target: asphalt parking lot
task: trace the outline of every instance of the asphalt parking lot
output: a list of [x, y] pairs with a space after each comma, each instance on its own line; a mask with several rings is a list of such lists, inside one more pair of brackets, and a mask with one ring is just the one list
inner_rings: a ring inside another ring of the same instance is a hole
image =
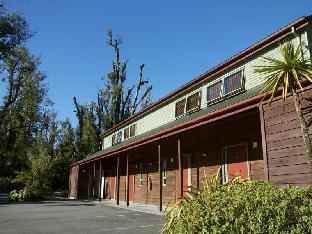
[[113, 207], [108, 205], [94, 204], [88, 202], [71, 200], [64, 200], [60, 201], [48, 201], [36, 203], [10, 204], [3, 202], [0, 203], [0, 233], [158, 233], [163, 224], [160, 216], [156, 215], [143, 213], [130, 210]]

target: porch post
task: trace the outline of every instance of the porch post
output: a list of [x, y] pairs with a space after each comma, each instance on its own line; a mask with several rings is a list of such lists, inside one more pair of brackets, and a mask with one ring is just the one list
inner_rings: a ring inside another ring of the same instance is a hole
[[94, 161], [93, 172], [93, 187], [92, 185], [93, 193], [93, 200], [95, 200], [95, 181], [96, 175], [95, 177], [96, 173], [96, 164]]
[[71, 194], [71, 184], [72, 172], [72, 168], [70, 165], [69, 179], [69, 187], [68, 198], [70, 198]]
[[179, 190], [181, 197], [183, 194], [183, 173], [182, 168], [181, 151], [181, 142], [179, 137], [178, 142], [178, 175], [177, 179], [178, 187], [178, 192]]
[[161, 147], [159, 143], [158, 146], [158, 163], [159, 179], [159, 211], [162, 211], [162, 175], [161, 160], [161, 151], [160, 153]]
[[126, 159], [126, 205], [129, 206], [129, 154], [127, 154]]
[[120, 164], [119, 166], [120, 162], [120, 158], [118, 157], [117, 158], [116, 174], [116, 204], [119, 205], [119, 170]]
[[99, 180], [99, 201], [101, 201], [102, 186], [102, 161], [99, 162], [100, 166], [99, 169], [100, 167]]
[[264, 163], [264, 172], [265, 180], [268, 181], [269, 181], [269, 172], [268, 167], [267, 150], [266, 135], [264, 119], [264, 114], [263, 105], [260, 105], [259, 108], [260, 117], [261, 129], [262, 147]]

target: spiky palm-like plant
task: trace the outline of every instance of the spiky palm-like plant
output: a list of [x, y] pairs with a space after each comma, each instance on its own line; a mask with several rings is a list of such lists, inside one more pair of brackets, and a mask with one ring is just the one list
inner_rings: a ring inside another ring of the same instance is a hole
[[312, 169], [312, 149], [311, 140], [309, 134], [308, 124], [304, 118], [300, 99], [298, 95], [298, 91], [303, 90], [303, 83], [305, 82], [312, 83], [312, 66], [311, 59], [306, 58], [302, 45], [295, 46], [290, 42], [288, 41], [280, 46], [281, 59], [277, 59], [269, 57], [263, 57], [267, 65], [257, 66], [254, 72], [268, 75], [268, 79], [265, 83], [261, 93], [265, 93], [264, 97], [270, 96], [269, 105], [270, 106], [273, 99], [278, 93], [280, 88], [282, 89], [283, 109], [285, 104], [286, 98], [289, 93], [292, 95], [293, 100], [298, 119], [301, 127], [305, 150], [308, 155], [311, 169]]

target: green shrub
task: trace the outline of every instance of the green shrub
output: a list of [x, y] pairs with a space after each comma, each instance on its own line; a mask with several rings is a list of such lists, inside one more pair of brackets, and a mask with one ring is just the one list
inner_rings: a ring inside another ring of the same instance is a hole
[[189, 193], [187, 197], [182, 197], [177, 204], [172, 207], [165, 213], [164, 217], [167, 221], [162, 231], [165, 233], [228, 233], [312, 233], [312, 187], [304, 189], [295, 187], [291, 187], [280, 189], [269, 183], [261, 181], [248, 181], [236, 178], [226, 184], [219, 184], [220, 179], [219, 173], [209, 181], [206, 179], [204, 183], [204, 189]]

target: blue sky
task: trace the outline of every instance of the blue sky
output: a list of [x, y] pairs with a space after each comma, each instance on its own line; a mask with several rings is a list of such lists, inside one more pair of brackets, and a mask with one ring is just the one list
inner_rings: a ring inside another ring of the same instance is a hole
[[76, 124], [73, 102], [71, 97], [76, 96], [79, 102], [85, 103], [96, 99], [96, 90], [102, 86], [101, 78], [110, 71], [114, 53], [105, 43], [105, 30], [110, 27], [125, 40], [121, 50], [122, 59], [129, 58], [128, 71], [128, 81], [130, 85], [137, 80], [139, 72], [138, 66], [142, 63], [146, 64], [144, 74], [153, 84], [153, 100], [157, 100], [192, 79], [264, 37], [303, 15], [312, 15], [312, 2], [307, 0], [285, 1], [278, 0], [272, 1], [267, 0], [257, 1], [206, 1], [202, 0], [194, 1], [166, 1], [162, 0], [154, 1], [132, 0], [109, 1], [99, 0], [90, 1], [76, 0], [11, 0], [6, 2], [9, 11], [22, 11], [32, 28], [38, 32], [27, 44], [34, 55], [41, 55], [42, 61], [41, 69], [48, 75], [49, 95], [55, 103], [54, 107], [58, 112], [59, 119], [69, 118]]

